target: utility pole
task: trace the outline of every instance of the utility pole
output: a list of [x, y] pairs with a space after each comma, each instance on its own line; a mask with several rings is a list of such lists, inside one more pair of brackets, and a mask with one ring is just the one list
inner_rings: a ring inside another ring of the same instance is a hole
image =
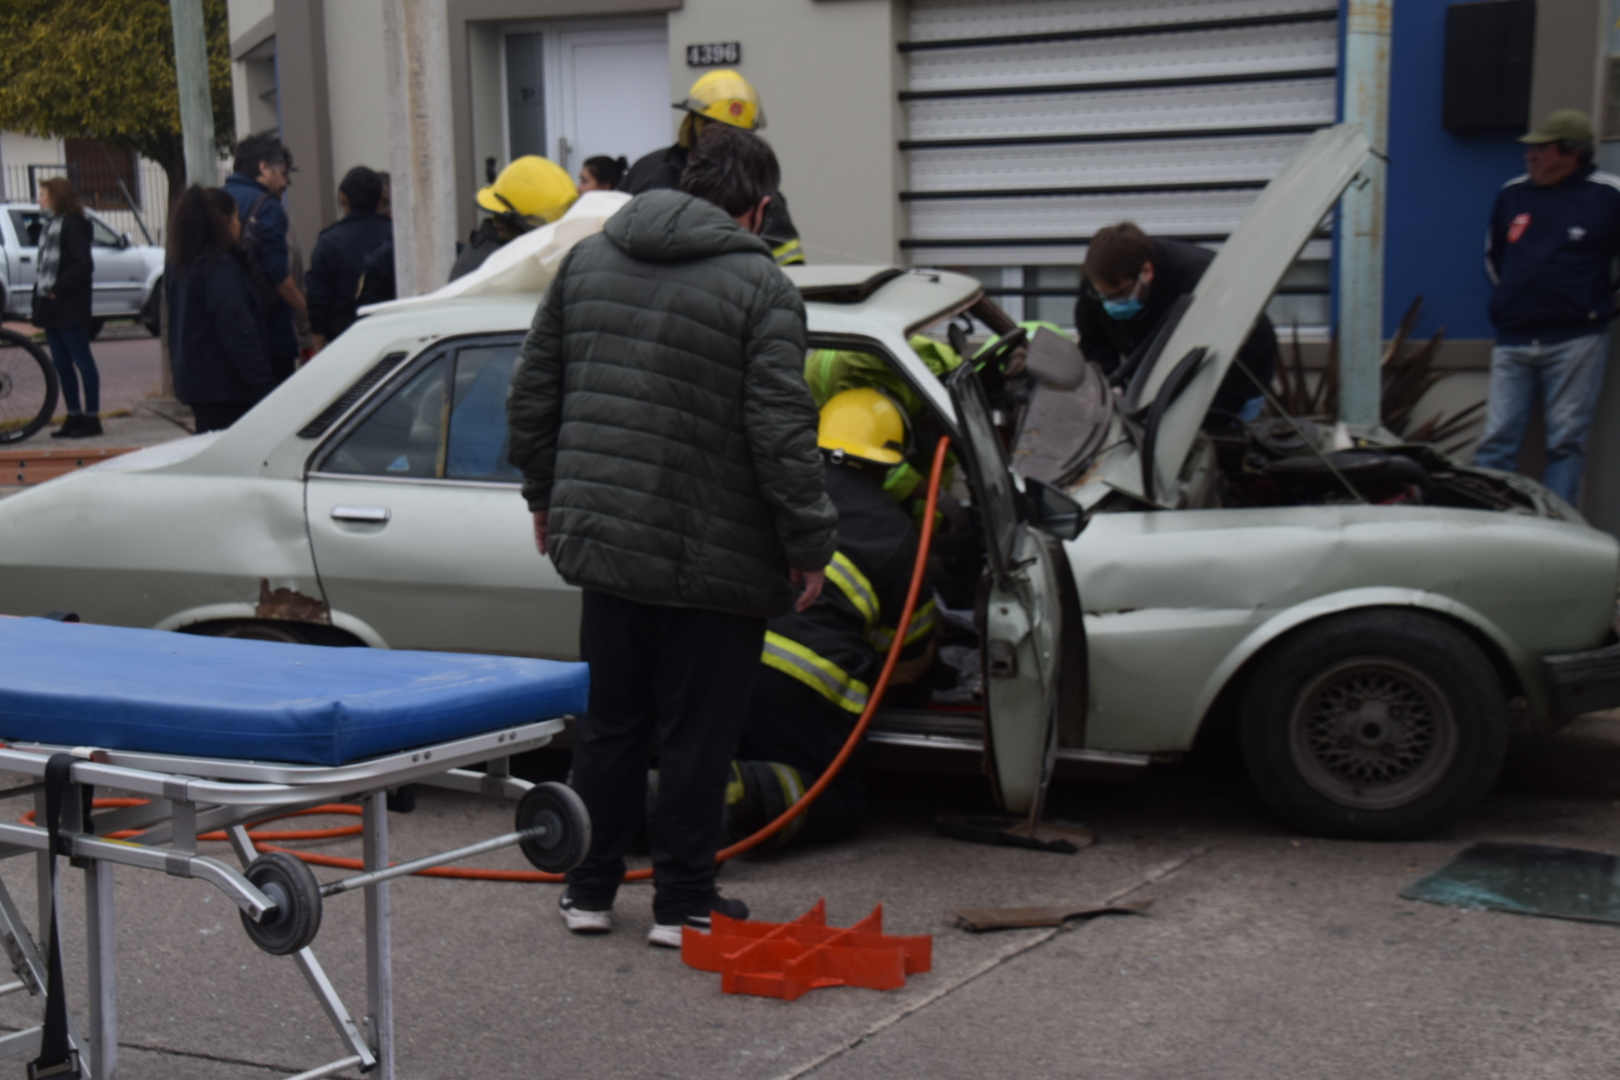
[[[170, 0], [185, 165], [189, 183], [212, 187], [218, 183], [206, 36], [202, 0]], [[171, 192], [171, 199], [177, 198], [179, 193]]]
[[1339, 420], [1350, 429], [1370, 429], [1381, 424], [1381, 373], [1383, 308], [1385, 207], [1390, 49], [1393, 0], [1348, 0], [1343, 81], [1343, 122], [1361, 124], [1374, 154], [1341, 199], [1339, 266]]
[[455, 159], [451, 113], [447, 9], [445, 0], [383, 0], [388, 91], [397, 295], [404, 297], [430, 292], [444, 284], [453, 261], [456, 224]]

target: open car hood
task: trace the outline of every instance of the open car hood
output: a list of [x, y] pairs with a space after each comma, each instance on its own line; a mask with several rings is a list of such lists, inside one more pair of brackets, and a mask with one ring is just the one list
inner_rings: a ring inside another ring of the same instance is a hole
[[1143, 428], [1142, 440], [1116, 440], [1092, 476], [1109, 487], [1158, 505], [1174, 506], [1177, 480], [1218, 389], [1233, 360], [1286, 272], [1336, 201], [1360, 170], [1371, 151], [1359, 125], [1342, 124], [1316, 131], [1266, 187], [1203, 276], [1179, 320], [1152, 349], [1128, 389], [1120, 411]]

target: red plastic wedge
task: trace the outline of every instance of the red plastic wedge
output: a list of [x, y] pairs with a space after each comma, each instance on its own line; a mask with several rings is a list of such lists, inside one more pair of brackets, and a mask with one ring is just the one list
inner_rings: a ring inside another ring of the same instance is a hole
[[683, 930], [682, 959], [690, 967], [722, 974], [722, 991], [795, 1000], [811, 989], [842, 985], [884, 990], [902, 988], [907, 976], [931, 970], [931, 937], [927, 935], [902, 937], [883, 934], [881, 903], [868, 916], [846, 929], [826, 926], [825, 901], [820, 899], [810, 911], [788, 923], [771, 923], [732, 919], [714, 912], [708, 934], [689, 927]]

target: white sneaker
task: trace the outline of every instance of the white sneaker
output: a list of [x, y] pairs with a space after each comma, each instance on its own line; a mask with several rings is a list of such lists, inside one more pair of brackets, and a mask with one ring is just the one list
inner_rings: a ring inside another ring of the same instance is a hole
[[600, 910], [592, 910], [578, 907], [566, 891], [559, 901], [559, 909], [566, 926], [573, 933], [584, 935], [604, 934], [612, 929], [612, 909]]
[[706, 933], [711, 929], [711, 912], [716, 911], [735, 919], [746, 920], [750, 913], [748, 907], [741, 901], [721, 896], [717, 894], [701, 909], [674, 923], [656, 923], [648, 935], [649, 946], [677, 949], [682, 947], [683, 929], [688, 926]]

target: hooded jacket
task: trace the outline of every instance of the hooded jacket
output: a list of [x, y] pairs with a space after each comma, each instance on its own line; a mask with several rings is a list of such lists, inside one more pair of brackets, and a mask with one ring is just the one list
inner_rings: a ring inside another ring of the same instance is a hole
[[818, 415], [802, 375], [806, 345], [803, 302], [761, 241], [712, 204], [677, 191], [655, 190], [636, 197], [567, 255], [537, 312], [509, 400], [510, 461], [525, 474], [524, 494], [533, 511], [547, 510], [552, 560], [566, 582], [647, 603], [710, 608], [765, 619], [790, 607], [789, 566], [812, 572], [832, 558], [837, 514], [827, 496], [816, 436]]

